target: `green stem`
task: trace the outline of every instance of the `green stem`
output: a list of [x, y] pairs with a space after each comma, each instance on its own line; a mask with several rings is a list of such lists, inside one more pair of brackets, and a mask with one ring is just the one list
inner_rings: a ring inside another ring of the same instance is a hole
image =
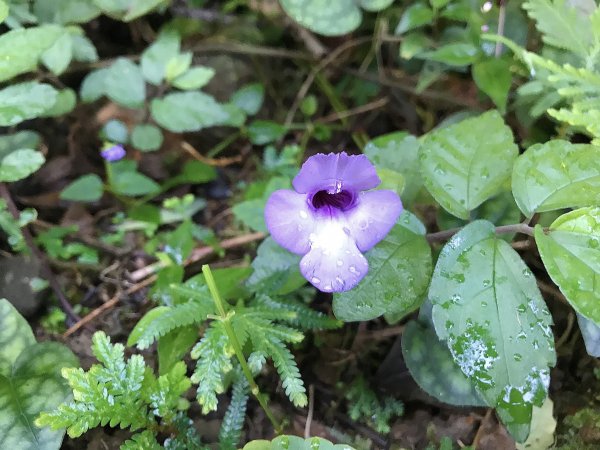
[[223, 151], [226, 148], [234, 142], [240, 137], [240, 131], [236, 131], [225, 138], [208, 151], [205, 155], [209, 158], [213, 158]]
[[224, 302], [221, 297], [217, 287], [209, 265], [203, 265], [202, 270], [207, 284], [225, 329], [244, 374], [250, 386], [252, 392], [265, 412], [277, 434], [281, 434], [281, 426], [271, 411], [264, 396], [260, 392], [259, 388], [255, 381], [244, 355], [239, 341], [231, 324], [231, 314], [227, 313]]

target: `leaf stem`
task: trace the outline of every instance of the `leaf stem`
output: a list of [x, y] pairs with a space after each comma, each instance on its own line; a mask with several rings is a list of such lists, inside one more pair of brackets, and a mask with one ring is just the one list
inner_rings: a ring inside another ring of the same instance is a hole
[[[498, 226], [495, 230], [496, 234], [500, 234], [521, 233], [530, 236], [534, 236], [534, 228], [525, 223], [519, 223], [517, 224], [506, 225]], [[458, 227], [434, 233], [430, 233], [425, 236], [429, 243], [441, 242], [445, 241], [449, 239], [457, 233], [462, 230], [462, 227]]]
[[233, 348], [242, 370], [250, 386], [251, 391], [256, 398], [269, 419], [277, 434], [281, 434], [281, 425], [273, 415], [264, 396], [260, 392], [259, 388], [255, 381], [244, 355], [239, 341], [231, 324], [231, 320], [232, 313], [227, 313], [224, 302], [221, 297], [217, 287], [209, 265], [203, 265], [202, 270], [207, 284], [218, 311], [220, 317]]

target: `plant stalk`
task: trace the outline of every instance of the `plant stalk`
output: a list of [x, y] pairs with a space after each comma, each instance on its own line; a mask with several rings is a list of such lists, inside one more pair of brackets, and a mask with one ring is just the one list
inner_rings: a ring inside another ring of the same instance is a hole
[[209, 265], [203, 265], [202, 270], [207, 284], [218, 311], [219, 315], [244, 374], [250, 386], [252, 392], [258, 401], [274, 428], [277, 434], [281, 434], [281, 425], [274, 416], [265, 398], [260, 392], [259, 388], [255, 381], [242, 350], [241, 346], [238, 340], [230, 321], [231, 315], [227, 313], [224, 302], [221, 297], [217, 287]]

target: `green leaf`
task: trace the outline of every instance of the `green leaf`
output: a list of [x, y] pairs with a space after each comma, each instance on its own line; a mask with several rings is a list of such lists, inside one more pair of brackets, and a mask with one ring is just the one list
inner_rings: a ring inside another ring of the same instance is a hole
[[523, 4], [523, 8], [528, 12], [529, 17], [535, 20], [538, 30], [542, 33], [544, 42], [550, 45], [571, 51], [582, 58], [586, 57], [593, 41], [592, 27], [589, 18], [582, 14], [569, 2], [565, 0], [529, 0]]
[[166, 0], [92, 0], [94, 4], [100, 8], [104, 13], [114, 18], [127, 22], [131, 21], [148, 13], [161, 5], [166, 5]]
[[88, 0], [53, 0], [51, 3], [46, 0], [36, 0], [33, 4], [33, 12], [41, 23], [53, 23], [63, 25], [73, 23], [87, 23], [99, 15], [100, 11], [93, 3]]
[[428, 190], [444, 209], [461, 219], [467, 219], [470, 212], [486, 200], [502, 191], [504, 183], [509, 179], [514, 161], [518, 154], [518, 148], [513, 142], [512, 132], [504, 123], [497, 111], [490, 111], [477, 117], [464, 120], [456, 124], [427, 133], [420, 150], [420, 166], [425, 185]]
[[173, 79], [171, 84], [178, 89], [187, 90], [191, 90], [198, 89], [206, 85], [215, 75], [215, 70], [209, 67], [198, 66], [191, 68], [184, 73]]
[[534, 406], [532, 414], [531, 429], [530, 435], [524, 443], [517, 443], [516, 450], [545, 450], [553, 448], [555, 443], [555, 434], [557, 422], [553, 415], [553, 403], [551, 399], [547, 398], [541, 407]]
[[556, 361], [550, 314], [537, 287], [535, 277], [508, 243], [495, 237], [494, 225], [486, 221], [475, 221], [465, 227], [448, 242], [440, 254], [429, 289], [429, 297], [433, 305], [432, 317], [438, 337], [446, 342], [456, 363], [475, 386], [488, 405], [496, 408], [499, 416], [516, 440], [522, 442], [528, 436], [533, 406], [541, 406], [546, 397], [549, 383], [549, 369]]
[[175, 329], [163, 336], [158, 341], [157, 349], [159, 366], [159, 374], [163, 375], [167, 373], [187, 354], [198, 338], [198, 326], [192, 325], [190, 326], [183, 326]]
[[281, 5], [287, 14], [301, 25], [316, 33], [328, 36], [335, 36], [347, 34], [356, 29], [360, 25], [362, 18], [362, 13], [354, 0], [338, 0], [334, 2], [319, 0], [280, 0]]
[[167, 63], [165, 70], [165, 78], [167, 82], [171, 82], [174, 79], [181, 75], [185, 72], [190, 68], [193, 56], [191, 52], [185, 52], [176, 55], [171, 58]]
[[256, 231], [267, 232], [266, 225], [264, 219], [264, 208], [270, 194], [276, 190], [281, 189], [289, 189], [291, 186], [291, 182], [289, 178], [283, 177], [272, 177], [269, 181], [265, 188], [261, 198], [244, 201], [233, 206], [232, 210], [236, 218], [249, 227]]
[[505, 113], [509, 90], [511, 86], [512, 78], [510, 70], [510, 63], [505, 59], [492, 58], [475, 63], [472, 68], [472, 77], [479, 89], [489, 96], [503, 115]]
[[3, 1], [5, 0], [0, 0], [0, 23], [4, 22], [4, 20], [8, 17], [9, 13], [9, 9], [8, 5]]
[[100, 69], [89, 73], [84, 79], [80, 88], [80, 94], [82, 102], [93, 102], [101, 98], [106, 93], [105, 80], [109, 69]]
[[149, 152], [157, 150], [160, 148], [163, 142], [163, 135], [160, 129], [154, 125], [146, 124], [137, 124], [133, 130], [131, 136], [131, 144], [137, 149], [143, 152]]
[[104, 124], [100, 133], [101, 137], [104, 141], [109, 141], [113, 143], [120, 143], [125, 144], [128, 142], [128, 138], [129, 132], [126, 124], [120, 120], [116, 119], [111, 119]]
[[158, 37], [142, 54], [140, 63], [142, 73], [147, 81], [155, 85], [160, 85], [165, 76], [167, 62], [172, 58], [179, 54], [180, 48], [180, 38], [178, 34], [173, 32], [163, 32]]
[[559, 287], [569, 302], [578, 313], [600, 325], [600, 270], [600, 207], [589, 207], [572, 211], [561, 216], [552, 223], [547, 233], [538, 225], [535, 230], [535, 239], [543, 262], [551, 278]]
[[43, 450], [58, 450], [65, 430], [53, 431], [47, 428], [39, 429], [32, 425], [35, 417], [44, 410], [54, 408], [70, 396], [70, 391], [60, 375], [62, 367], [73, 367], [78, 365], [77, 359], [69, 349], [60, 344], [51, 342], [37, 343], [27, 322], [8, 301], [0, 299], [0, 401], [3, 419], [0, 423], [0, 447], [4, 449]]
[[404, 177], [404, 189], [401, 196], [403, 203], [408, 204], [412, 203], [421, 189], [423, 184], [419, 164], [419, 151], [420, 143], [415, 137], [405, 132], [395, 132], [379, 136], [366, 144], [363, 152], [376, 167], [378, 170], [385, 169], [392, 170], [400, 174]]
[[44, 111], [39, 117], [58, 117], [70, 113], [75, 107], [77, 103], [77, 95], [73, 90], [69, 88], [65, 88], [57, 92], [56, 100], [52, 106]]
[[5, 156], [0, 162], [0, 182], [11, 182], [18, 181], [27, 177], [39, 169], [45, 161], [44, 157], [41, 152], [29, 149], [19, 149]]
[[400, 44], [400, 57], [407, 60], [411, 59], [422, 52], [430, 46], [430, 40], [428, 36], [424, 33], [419, 31], [415, 31], [404, 36], [402, 41]]
[[422, 3], [413, 3], [408, 6], [402, 15], [395, 31], [395, 35], [400, 35], [410, 30], [429, 24], [433, 20], [434, 14], [432, 10], [426, 5]]
[[39, 59], [44, 51], [50, 47], [64, 32], [64, 28], [54, 25], [45, 25], [43, 26], [17, 29], [9, 31], [0, 35], [0, 66], [0, 82], [8, 80], [20, 74], [36, 70]]
[[103, 183], [99, 176], [94, 174], [88, 174], [80, 177], [72, 182], [61, 192], [60, 197], [61, 199], [66, 200], [84, 202], [92, 202], [97, 201], [103, 196]]
[[241, 437], [241, 433], [243, 428], [246, 414], [249, 389], [247, 380], [241, 376], [238, 376], [238, 380], [234, 384], [232, 390], [232, 394], [230, 403], [223, 419], [219, 433], [219, 447], [223, 450], [236, 450]]
[[203, 128], [223, 124], [230, 118], [230, 113], [210, 95], [195, 91], [181, 92], [169, 94], [161, 99], [154, 99], [151, 104], [151, 109], [152, 115], [158, 124], [167, 129], [174, 132], [182, 132], [197, 131]]
[[249, 140], [255, 145], [264, 145], [275, 141], [283, 136], [287, 131], [286, 127], [273, 121], [265, 120], [256, 120], [248, 125], [247, 132]]
[[333, 310], [337, 319], [345, 321], [366, 321], [385, 314], [387, 321], [395, 322], [420, 306], [429, 283], [432, 270], [431, 249], [424, 236], [425, 229], [421, 222], [409, 212], [405, 212], [387, 236], [365, 255], [369, 263], [369, 271], [359, 285], [352, 290], [334, 295], [333, 302]]
[[111, 189], [118, 194], [130, 196], [141, 196], [156, 193], [160, 191], [160, 186], [151, 179], [135, 170], [135, 165], [131, 166], [128, 161], [121, 161], [111, 165], [113, 173], [110, 182]]
[[138, 66], [126, 58], [119, 58], [105, 71], [104, 87], [106, 95], [115, 102], [121, 105], [132, 108], [140, 108], [144, 103], [146, 96], [145, 81]]
[[297, 436], [290, 436], [284, 435], [278, 437], [272, 441], [261, 440], [257, 440], [250, 442], [243, 447], [243, 450], [354, 450], [354, 448], [346, 444], [341, 444], [335, 445], [325, 439], [317, 437], [312, 437], [307, 439], [303, 439]]
[[572, 144], [567, 141], [559, 140], [554, 140], [543, 144], [536, 144], [532, 146], [518, 158], [514, 165], [512, 183], [513, 194], [519, 207], [526, 217], [532, 217], [534, 213], [566, 208], [597, 205], [600, 201], [600, 147], [583, 144]]
[[96, 49], [90, 39], [85, 36], [74, 34], [71, 35], [72, 41], [72, 45], [73, 59], [80, 62], [94, 62], [98, 61], [98, 55]]
[[232, 102], [248, 115], [255, 115], [260, 109], [264, 101], [264, 86], [260, 83], [252, 83], [241, 88], [234, 93], [231, 99]]
[[600, 327], [594, 321], [587, 319], [583, 316], [581, 314], [577, 314], [578, 323], [585, 345], [587, 353], [591, 356], [596, 358], [600, 357]]
[[442, 63], [452, 66], [464, 66], [472, 64], [476, 60], [479, 53], [478, 47], [470, 43], [456, 42], [454, 43], [447, 44], [437, 49], [430, 51], [421, 53], [417, 55], [419, 58]]
[[56, 75], [60, 75], [65, 71], [72, 59], [72, 40], [69, 33], [65, 32], [47, 49], [41, 54], [41, 60], [48, 69]]
[[470, 381], [455, 363], [445, 344], [440, 342], [433, 329], [417, 321], [412, 321], [407, 324], [402, 336], [402, 353], [406, 364], [411, 374], [417, 383], [425, 392], [444, 403], [460, 406], [486, 406]]
[[253, 290], [265, 293], [281, 295], [292, 292], [305, 284], [306, 280], [301, 275], [299, 269], [300, 256], [292, 253], [284, 249], [276, 243], [273, 239], [269, 237], [260, 244], [257, 250], [257, 255], [251, 265], [254, 271], [247, 281], [248, 287]]
[[0, 126], [12, 126], [41, 115], [55, 104], [57, 96], [57, 91], [50, 85], [31, 81], [12, 85], [0, 90]]

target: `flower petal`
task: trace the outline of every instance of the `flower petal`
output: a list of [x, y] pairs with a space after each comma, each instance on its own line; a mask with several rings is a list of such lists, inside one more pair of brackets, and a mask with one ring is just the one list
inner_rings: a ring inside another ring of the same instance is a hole
[[368, 272], [368, 262], [358, 249], [350, 235], [346, 232], [345, 220], [342, 214], [338, 214], [337, 217], [319, 217], [315, 232], [310, 235], [311, 249], [302, 259], [300, 263], [300, 270], [303, 276], [314, 286], [323, 292], [340, 292], [352, 289]]
[[360, 251], [365, 252], [373, 247], [387, 235], [396, 222], [403, 209], [401, 201], [395, 192], [388, 190], [379, 190], [361, 193], [358, 199], [355, 207], [345, 212], [348, 227], [351, 235]]
[[277, 190], [271, 194], [266, 204], [264, 214], [267, 228], [275, 241], [284, 248], [294, 253], [303, 255], [307, 253], [310, 249], [309, 235], [314, 232], [315, 225], [315, 221], [313, 217], [313, 212], [308, 205], [306, 195], [299, 194], [291, 190]]
[[343, 151], [342, 153], [317, 154], [307, 159], [293, 181], [293, 186], [296, 192], [314, 194], [321, 190], [329, 190], [333, 192], [338, 192], [345, 190], [361, 191], [374, 188], [380, 184], [380, 180], [373, 165], [365, 155], [348, 155]]

